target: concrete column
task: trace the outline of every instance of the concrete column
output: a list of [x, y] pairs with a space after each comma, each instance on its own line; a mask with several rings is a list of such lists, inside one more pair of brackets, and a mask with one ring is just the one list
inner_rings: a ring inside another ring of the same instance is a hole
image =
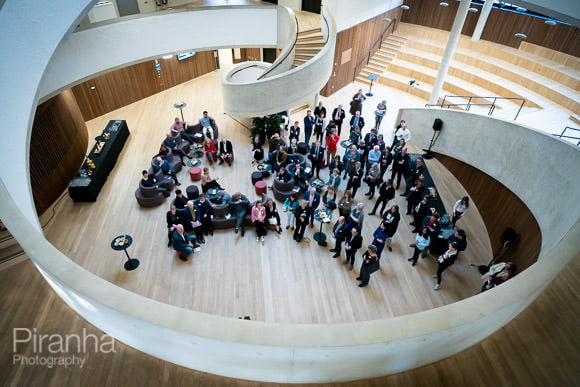
[[449, 37], [447, 45], [443, 55], [433, 89], [429, 100], [429, 104], [436, 104], [449, 68], [451, 60], [453, 56], [458, 43], [465, 20], [467, 15], [471, 0], [461, 0]]
[[493, 0], [485, 0], [484, 6], [483, 6], [476, 26], [472, 35], [472, 40], [477, 42], [480, 38], [493, 5]]

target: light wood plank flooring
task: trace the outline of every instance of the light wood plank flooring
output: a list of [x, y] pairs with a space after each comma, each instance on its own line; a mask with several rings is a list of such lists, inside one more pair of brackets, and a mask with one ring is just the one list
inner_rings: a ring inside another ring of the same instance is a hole
[[[251, 165], [248, 130], [223, 113], [219, 81], [222, 72], [216, 71], [88, 122], [90, 138], [99, 133], [110, 119], [126, 119], [131, 135], [96, 203], [74, 203], [65, 195], [56, 207], [56, 214], [45, 230], [47, 237], [57, 248], [90, 271], [119, 286], [154, 299], [189, 309], [231, 317], [249, 315], [254, 319], [272, 322], [307, 323], [328, 323], [387, 318], [434, 308], [472, 296], [480, 287], [479, 275], [469, 263], [486, 263], [491, 255], [490, 245], [475, 204], [459, 224], [468, 230], [469, 246], [458, 263], [444, 274], [443, 289], [435, 293], [431, 276], [437, 269], [433, 259], [424, 259], [414, 268], [406, 261], [413, 251], [407, 246], [415, 240], [408, 223], [412, 218], [404, 215], [393, 241], [393, 252], [384, 251], [381, 271], [373, 275], [369, 288], [359, 289], [357, 281], [360, 253], [353, 271], [347, 271], [341, 259], [332, 259], [329, 251], [313, 242], [296, 244], [286, 231], [279, 235], [270, 231], [264, 245], [255, 242], [254, 230], [250, 228], [244, 239], [230, 230], [216, 232], [213, 237], [209, 237], [201, 252], [185, 263], [178, 260], [167, 244], [165, 217], [170, 202], [153, 209], [141, 209], [133, 198], [141, 170], [147, 168], [172, 120], [179, 113], [172, 106], [175, 101], [186, 101], [188, 105], [184, 112], [187, 121], [195, 122], [206, 108], [220, 125], [220, 136], [226, 136], [233, 141], [236, 155], [234, 167], [212, 166], [211, 172], [229, 192], [242, 191], [252, 200], [257, 199], [250, 181]], [[450, 174], [432, 160], [429, 165], [448, 208], [464, 191]], [[124, 255], [109, 248], [111, 238], [126, 233], [132, 235], [135, 241], [128, 252], [142, 261], [137, 271], [126, 272], [123, 268]], [[378, 217], [366, 216], [362, 235], [366, 245], [372, 241], [372, 234], [380, 222]], [[330, 110], [340, 100], [345, 106], [356, 89], [349, 87], [325, 102]], [[392, 108], [383, 125], [385, 136], [390, 139], [396, 107]], [[373, 122], [372, 111], [380, 96], [365, 102], [364, 112], [369, 123]], [[366, 199], [363, 186], [356, 195], [369, 213], [374, 203]], [[191, 182], [185, 169], [179, 175], [184, 188]], [[403, 210], [406, 203], [398, 194], [395, 200]], [[311, 238], [318, 227], [307, 229], [306, 236]], [[304, 113], [299, 112], [290, 118], [302, 120]], [[412, 103], [399, 97], [397, 103]], [[322, 171], [321, 177], [326, 178], [328, 172]], [[343, 181], [340, 193], [347, 185]]]

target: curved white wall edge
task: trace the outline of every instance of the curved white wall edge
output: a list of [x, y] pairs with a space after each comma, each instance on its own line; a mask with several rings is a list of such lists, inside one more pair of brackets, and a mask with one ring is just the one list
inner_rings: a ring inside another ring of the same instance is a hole
[[[222, 77], [222, 87], [225, 112], [233, 116], [252, 117], [272, 114], [298, 106], [305, 101], [311, 101], [326, 83], [332, 73], [336, 38], [336, 26], [333, 18], [323, 5], [321, 12], [328, 22], [329, 37], [324, 48], [305, 64], [280, 74], [251, 82], [229, 82], [229, 76], [240, 68], [243, 64], [234, 67]], [[323, 25], [323, 30], [327, 27]]]
[[186, 9], [165, 11], [151, 14], [135, 15], [97, 24], [89, 28], [67, 35], [60, 44], [48, 66], [40, 86], [39, 94], [43, 100], [57, 94], [72, 85], [106, 72], [167, 54], [175, 54], [183, 51], [238, 47], [278, 47], [278, 6], [230, 6]]
[[529, 208], [537, 220], [542, 232], [542, 252], [553, 247], [560, 239], [580, 218], [580, 169], [572, 166], [580, 166], [580, 149], [543, 132], [508, 121], [501, 120], [466, 112], [443, 109], [415, 108], [417, 109], [401, 109], [396, 122], [402, 119], [407, 121], [413, 134], [413, 142], [424, 149], [428, 148], [433, 132], [432, 128], [435, 117], [443, 120], [443, 128], [432, 150], [449, 156], [471, 165], [493, 177], [517, 195]]
[[271, 70], [265, 71], [262, 75], [263, 78], [270, 77], [284, 72], [290, 70], [294, 60], [295, 55], [294, 48], [295, 41], [297, 40], [298, 26], [297, 18], [293, 10], [287, 7], [280, 6], [278, 9], [278, 39], [279, 45], [283, 47], [279, 55], [271, 65]]

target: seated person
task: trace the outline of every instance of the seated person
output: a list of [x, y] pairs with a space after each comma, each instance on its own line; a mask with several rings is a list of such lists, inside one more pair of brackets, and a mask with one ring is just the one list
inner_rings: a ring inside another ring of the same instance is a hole
[[287, 161], [287, 154], [284, 148], [284, 146], [280, 146], [278, 151], [273, 153], [275, 154], [274, 162], [272, 165], [274, 171], [279, 171], [280, 168], [285, 166]]
[[194, 231], [195, 235], [197, 239], [200, 243], [205, 243], [204, 236], [202, 231], [201, 222], [201, 217], [199, 209], [195, 206], [193, 201], [188, 201], [186, 206], [184, 209], [178, 210], [182, 216], [184, 221], [183, 223], [185, 230], [190, 231]]
[[207, 159], [210, 165], [212, 165], [215, 160], [216, 162], [217, 156], [217, 150], [215, 146], [214, 141], [209, 138], [207, 138], [204, 142], [204, 152]]
[[283, 141], [278, 133], [274, 133], [271, 137], [269, 141], [269, 155], [276, 151], [278, 151], [281, 145], [284, 146], [286, 145], [284, 141], [284, 139]]
[[176, 195], [176, 198], [175, 198], [173, 203], [177, 209], [182, 209], [187, 205], [188, 199], [184, 197], [182, 191], [178, 189], [178, 190], [175, 191]]
[[208, 167], [204, 167], [202, 171], [201, 181], [202, 191], [205, 194], [209, 189], [216, 188], [220, 190], [224, 190], [223, 189], [216, 180], [211, 177], [210, 174], [209, 169]]
[[181, 138], [190, 143], [191, 144], [193, 144], [193, 140], [190, 135], [186, 132], [185, 131], [187, 127], [187, 124], [183, 121], [176, 117], [174, 122], [170, 128], [170, 130], [174, 136], [181, 135]]
[[188, 256], [192, 253], [193, 249], [199, 246], [195, 242], [195, 236], [187, 235], [184, 231], [184, 226], [180, 224], [176, 224], [172, 236], [172, 241], [174, 250], [179, 254], [179, 258], [183, 261], [187, 261]]
[[209, 138], [213, 140], [214, 134], [212, 123], [215, 123], [214, 119], [208, 116], [208, 112], [203, 110], [203, 114], [202, 118], [200, 118], [199, 122], [202, 127], [202, 133], [203, 133]]
[[298, 153], [297, 145], [297, 141], [294, 137], [291, 141], [290, 145], [287, 148], [287, 153], [289, 154], [293, 154]]
[[279, 214], [276, 207], [276, 203], [270, 198], [268, 198], [265, 208], [266, 208], [266, 220], [268, 223], [276, 226], [276, 231], [277, 233], [281, 233], [281, 223]]
[[179, 156], [182, 163], [184, 164], [183, 157], [187, 157], [191, 159], [192, 157], [186, 154], [180, 149], [178, 148], [176, 140], [173, 138], [171, 133], [167, 133], [166, 138], [163, 142], [163, 143], [167, 148], [172, 150], [174, 154]]
[[296, 163], [294, 167], [293, 175], [292, 176], [294, 180], [296, 185], [300, 186], [300, 191], [303, 192], [306, 190], [307, 184], [307, 178], [306, 174], [300, 164], [301, 163]]
[[142, 179], [141, 184], [145, 187], [156, 187], [158, 192], [161, 192], [165, 198], [169, 197], [170, 195], [167, 189], [161, 185], [157, 184], [157, 180], [151, 175], [152, 176], [149, 175], [147, 170], [143, 170], [142, 173]]
[[263, 143], [259, 135], [255, 135], [253, 139], [252, 144], [252, 155], [253, 159], [252, 164], [262, 161], [264, 157]]
[[163, 158], [164, 158], [169, 155], [171, 151], [170, 151], [164, 143], [163, 142], [160, 146], [159, 153], [154, 156], [155, 157], [160, 156]]
[[223, 137], [219, 144], [218, 162], [220, 165], [225, 161], [230, 167], [233, 161], [233, 147], [231, 142], [224, 137]]
[[286, 171], [285, 167], [281, 167], [275, 179], [281, 182], [285, 183], [291, 180], [292, 178], [292, 177], [289, 172]]
[[155, 172], [161, 170], [164, 175], [172, 178], [177, 186], [180, 186], [181, 184], [178, 180], [176, 175], [172, 167], [167, 160], [163, 160], [159, 155], [155, 160], [155, 162], [153, 168]]

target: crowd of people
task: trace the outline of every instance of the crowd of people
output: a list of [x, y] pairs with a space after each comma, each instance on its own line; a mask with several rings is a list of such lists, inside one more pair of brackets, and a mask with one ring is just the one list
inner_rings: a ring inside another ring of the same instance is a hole
[[[299, 190], [284, 201], [280, 211], [285, 213], [286, 229], [297, 243], [303, 242], [308, 225], [313, 228], [316, 211], [323, 209], [330, 214], [338, 214], [330, 234], [335, 243], [330, 249], [333, 258], [341, 257], [344, 247], [344, 263], [348, 270], [353, 270], [357, 253], [363, 247], [365, 239], [370, 241], [361, 256], [362, 261], [358, 278], [360, 287], [368, 286], [371, 274], [379, 269], [385, 249], [392, 253], [392, 242], [402, 217], [398, 204], [393, 203], [397, 191], [406, 199], [405, 215], [412, 217], [411, 225], [415, 234], [409, 261], [414, 268], [421, 258], [431, 254], [436, 261], [437, 269], [433, 276], [437, 281], [432, 289], [440, 290], [444, 271], [455, 263], [459, 255], [467, 246], [467, 237], [464, 230], [458, 228], [450, 238], [441, 238], [442, 215], [436, 211], [424, 184], [425, 163], [421, 157], [411, 159], [406, 146], [412, 135], [405, 121], [400, 121], [394, 130], [392, 143], [388, 144], [379, 129], [387, 110], [386, 100], [381, 101], [374, 112], [375, 126], [362, 136], [365, 121], [361, 113], [365, 97], [360, 89], [351, 99], [348, 137], [341, 128], [347, 116], [341, 104], [337, 105], [327, 117], [327, 109], [321, 100], [313, 111], [308, 110], [303, 120], [303, 131], [298, 120], [287, 129], [288, 144], [279, 132], [266, 139], [253, 136], [251, 154], [253, 163], [264, 161], [270, 164], [277, 180], [287, 182], [293, 179]], [[167, 214], [168, 244], [177, 249], [184, 248], [179, 258], [186, 259], [189, 254], [205, 242], [204, 237], [213, 232], [210, 219], [212, 207], [202, 193], [196, 201], [184, 200], [179, 189], [171, 209]], [[275, 200], [258, 201], [250, 207], [248, 197], [239, 193], [231, 196], [230, 206], [237, 219], [235, 233], [245, 234], [243, 219], [249, 209], [250, 220], [256, 231], [256, 241], [264, 243], [269, 225], [279, 234], [283, 231], [282, 218]], [[209, 164], [219, 160], [231, 164], [226, 155], [233, 155], [232, 143], [222, 138], [219, 151], [213, 139], [208, 136], [204, 143], [204, 151]], [[372, 208], [366, 215], [380, 217], [372, 235], [361, 235], [365, 218], [364, 203], [355, 199], [359, 189], [365, 186]], [[454, 227], [469, 208], [469, 197], [463, 197], [454, 204], [449, 225]], [[301, 142], [313, 167], [308, 171], [299, 163], [290, 162], [289, 155], [298, 153]], [[310, 179], [320, 178], [322, 170], [328, 172], [324, 188], [310, 186]], [[220, 187], [205, 168], [201, 186]], [[336, 155], [342, 134], [350, 143], [343, 156]], [[177, 119], [172, 131], [186, 126]], [[165, 144], [168, 149], [174, 149], [173, 143]], [[202, 120], [208, 117], [205, 111]], [[194, 235], [185, 236], [187, 231]]]

